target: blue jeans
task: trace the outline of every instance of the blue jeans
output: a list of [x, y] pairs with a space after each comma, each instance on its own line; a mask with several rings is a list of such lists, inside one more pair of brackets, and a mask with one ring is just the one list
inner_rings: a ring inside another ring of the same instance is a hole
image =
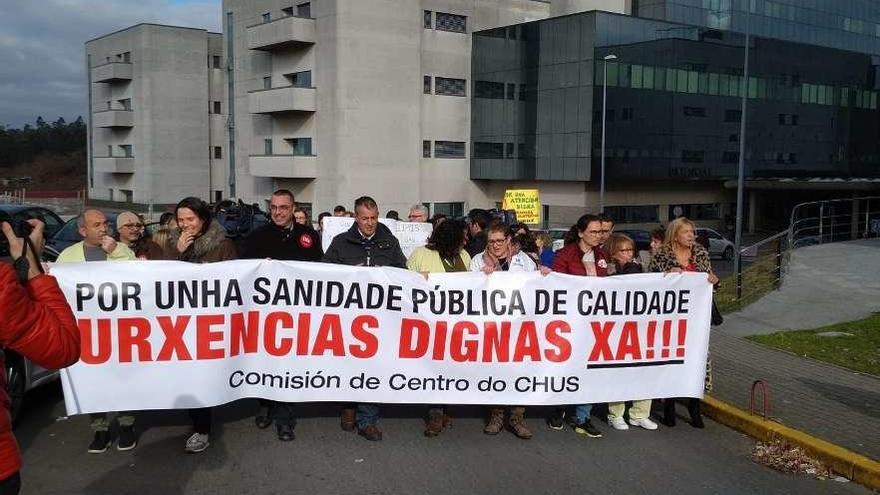
[[590, 414], [593, 404], [581, 404], [575, 406], [575, 417], [577, 424], [581, 424], [590, 419]]
[[373, 424], [373, 425], [377, 424], [380, 417], [380, 409], [378, 404], [366, 403], [358, 403], [356, 407], [356, 421], [358, 429], [362, 429], [369, 425]]

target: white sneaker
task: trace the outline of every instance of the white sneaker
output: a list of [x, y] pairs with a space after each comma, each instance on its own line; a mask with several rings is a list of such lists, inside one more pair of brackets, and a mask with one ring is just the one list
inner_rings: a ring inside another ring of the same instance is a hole
[[644, 418], [634, 419], [630, 418], [629, 422], [632, 426], [636, 426], [641, 427], [648, 430], [655, 430], [658, 428], [658, 424], [648, 418]]
[[209, 438], [208, 434], [193, 433], [186, 441], [185, 452], [190, 453], [198, 453], [203, 451], [207, 449], [209, 445]]
[[614, 429], [619, 430], [628, 430], [629, 428], [625, 420], [621, 417], [614, 417], [609, 419], [609, 423]]

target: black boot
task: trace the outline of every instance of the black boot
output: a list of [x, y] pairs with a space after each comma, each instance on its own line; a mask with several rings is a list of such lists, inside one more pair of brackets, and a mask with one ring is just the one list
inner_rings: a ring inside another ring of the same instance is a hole
[[689, 399], [688, 408], [691, 420], [691, 426], [698, 428], [704, 428], [704, 424], [702, 419], [700, 410], [701, 406], [701, 402], [700, 399], [693, 398]]
[[675, 398], [668, 398], [664, 400], [664, 411], [663, 424], [669, 427], [673, 427], [676, 425], [675, 406]]

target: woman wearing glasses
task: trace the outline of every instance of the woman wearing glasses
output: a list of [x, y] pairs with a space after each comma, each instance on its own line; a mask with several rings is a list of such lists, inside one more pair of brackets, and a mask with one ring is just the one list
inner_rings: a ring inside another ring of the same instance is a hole
[[[583, 276], [596, 276], [603, 277], [608, 275], [609, 259], [607, 252], [602, 249], [603, 233], [601, 218], [595, 215], [587, 214], [582, 215], [566, 236], [566, 245], [556, 252], [552, 267], [554, 272]], [[602, 437], [602, 433], [592, 425], [590, 418], [592, 404], [582, 404], [576, 406], [574, 428], [576, 433], [595, 438]], [[548, 426], [554, 430], [562, 430], [564, 426], [565, 409], [559, 407], [548, 420]]]

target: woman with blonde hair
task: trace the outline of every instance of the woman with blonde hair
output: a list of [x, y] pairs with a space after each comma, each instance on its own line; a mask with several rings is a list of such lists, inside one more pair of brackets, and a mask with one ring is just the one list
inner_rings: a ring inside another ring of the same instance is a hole
[[[696, 241], [695, 226], [693, 222], [683, 217], [674, 220], [667, 226], [666, 237], [663, 244], [652, 257], [649, 271], [666, 273], [701, 272], [708, 273], [708, 282], [714, 285], [718, 283], [719, 279], [713, 272], [708, 251]], [[691, 419], [691, 425], [697, 428], [705, 427], [700, 414], [700, 399], [690, 398], [688, 404], [688, 409]], [[664, 400], [664, 423], [668, 426], [675, 426], [674, 398]], [[712, 388], [711, 361], [707, 360], [705, 384], [705, 391], [709, 392]]]

